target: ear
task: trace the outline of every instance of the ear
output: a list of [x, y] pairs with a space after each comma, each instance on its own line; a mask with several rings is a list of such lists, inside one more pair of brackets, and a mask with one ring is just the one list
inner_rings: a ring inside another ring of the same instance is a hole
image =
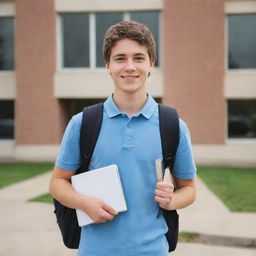
[[109, 63], [106, 63], [105, 66], [109, 74], [110, 74], [110, 67]]
[[150, 72], [152, 72], [155, 66], [155, 61], [150, 61]]

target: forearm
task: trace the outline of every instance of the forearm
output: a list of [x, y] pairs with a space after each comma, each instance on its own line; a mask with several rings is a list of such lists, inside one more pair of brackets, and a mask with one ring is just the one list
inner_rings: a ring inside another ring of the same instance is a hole
[[195, 187], [189, 186], [185, 186], [178, 189], [174, 192], [171, 200], [169, 204], [168, 210], [173, 210], [180, 209], [184, 208], [188, 206], [194, 202], [196, 197], [196, 191]]
[[62, 179], [55, 179], [57, 178], [51, 180], [50, 185], [50, 192], [54, 198], [55, 198], [59, 201], [64, 205], [70, 208], [79, 209], [87, 213], [94, 221], [94, 222], [99, 223], [111, 220], [119, 213], [100, 199], [82, 195], [78, 193], [73, 189], [71, 184], [68, 180]]
[[81, 209], [82, 201], [83, 203], [86, 199], [86, 197], [76, 192], [73, 188], [70, 182], [64, 179], [52, 179], [50, 183], [50, 192], [52, 196], [64, 205], [70, 208], [77, 209]]

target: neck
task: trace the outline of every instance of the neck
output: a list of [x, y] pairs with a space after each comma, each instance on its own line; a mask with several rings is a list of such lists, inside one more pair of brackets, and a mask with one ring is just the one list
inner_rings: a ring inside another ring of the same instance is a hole
[[144, 92], [140, 94], [139, 93], [135, 94], [126, 94], [114, 93], [113, 98], [114, 101], [117, 106], [120, 110], [121, 111], [125, 113], [130, 117], [135, 114], [139, 112], [143, 107], [145, 104], [147, 100], [147, 94], [148, 93]]

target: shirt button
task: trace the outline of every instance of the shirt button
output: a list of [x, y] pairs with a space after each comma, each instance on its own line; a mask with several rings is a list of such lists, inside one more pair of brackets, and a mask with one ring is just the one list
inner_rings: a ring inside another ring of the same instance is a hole
[[129, 135], [127, 139], [130, 140], [131, 140], [131, 137]]

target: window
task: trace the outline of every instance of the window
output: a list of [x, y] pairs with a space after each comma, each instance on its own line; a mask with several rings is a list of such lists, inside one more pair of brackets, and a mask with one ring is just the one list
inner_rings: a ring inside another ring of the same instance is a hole
[[255, 69], [256, 67], [256, 14], [244, 14], [242, 15], [228, 15], [228, 44], [229, 58], [228, 63], [229, 69]]
[[[80, 112], [82, 112], [85, 107], [88, 106], [99, 103], [104, 103], [106, 99], [107, 98], [94, 98], [92, 99], [74, 99], [68, 100], [68, 109], [67, 107], [68, 113], [68, 120], [70, 120], [72, 116]], [[157, 101], [155, 102], [161, 103], [162, 101], [162, 99], [160, 98], [153, 98]]]
[[[157, 46], [159, 45], [159, 12], [157, 11], [150, 11], [152, 12], [147, 11], [143, 11], [141, 12], [132, 12], [130, 15], [131, 20], [137, 21], [146, 25], [151, 31], [154, 37]], [[156, 55], [157, 53], [157, 58], [159, 58], [159, 53], [158, 46], [157, 48], [157, 50]], [[157, 59], [156, 66], [158, 66], [158, 61]]]
[[104, 67], [104, 61], [102, 52], [103, 42], [104, 36], [106, 31], [110, 26], [119, 22], [122, 21], [122, 17], [123, 17], [122, 13], [100, 13], [96, 14], [96, 46], [97, 44], [96, 53], [97, 58], [96, 66], [99, 67]]
[[249, 100], [229, 100], [228, 103], [228, 137], [231, 138], [256, 138], [256, 99], [251, 99], [253, 100], [247, 99]]
[[84, 110], [82, 109], [87, 106], [99, 103], [102, 103], [106, 100], [104, 99], [73, 99], [71, 100], [70, 101], [70, 110], [71, 116], [72, 116]]
[[64, 63], [64, 67], [89, 67], [89, 39], [88, 41], [89, 35], [89, 14], [62, 14], [63, 33], [63, 37]]
[[13, 139], [14, 137], [14, 101], [10, 100], [0, 100], [0, 139]]
[[[157, 45], [157, 54], [159, 51], [159, 19], [160, 11], [144, 11], [142, 12], [134, 12], [124, 13], [120, 12], [92, 13], [70, 13], [60, 14], [61, 21], [62, 47], [62, 60], [61, 66], [65, 68], [100, 68], [105, 66], [104, 63], [102, 52], [103, 39], [106, 31], [110, 26], [119, 22], [125, 19], [138, 21], [147, 25], [154, 35]], [[158, 62], [156, 66], [158, 66], [159, 60], [159, 55], [158, 57]]]
[[13, 26], [14, 26], [13, 18], [9, 17], [1, 17], [0, 20], [0, 71], [4, 70], [13, 70], [14, 68], [14, 30]]

